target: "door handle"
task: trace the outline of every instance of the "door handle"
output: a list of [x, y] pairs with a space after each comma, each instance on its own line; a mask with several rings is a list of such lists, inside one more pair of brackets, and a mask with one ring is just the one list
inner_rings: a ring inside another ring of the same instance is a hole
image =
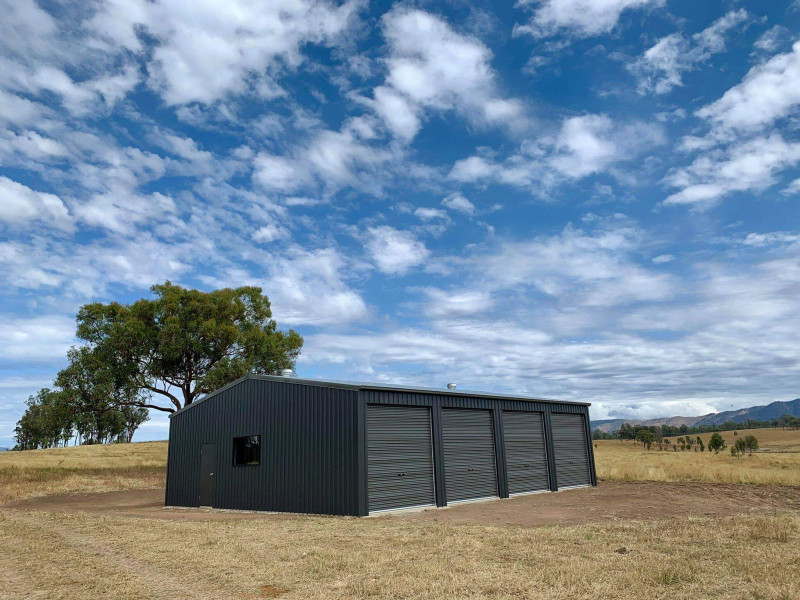
[[215, 474], [212, 472], [208, 475], [212, 476]]

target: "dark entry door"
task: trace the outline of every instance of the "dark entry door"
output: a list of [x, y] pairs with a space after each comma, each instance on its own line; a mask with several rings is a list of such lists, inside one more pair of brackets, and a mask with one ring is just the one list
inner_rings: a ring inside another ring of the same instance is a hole
[[215, 444], [202, 444], [201, 451], [199, 506], [204, 506], [213, 507], [214, 503], [215, 480], [216, 466], [216, 457]]
[[426, 407], [367, 405], [368, 490], [368, 508], [370, 512], [383, 510], [435, 504], [431, 410]]
[[447, 502], [492, 497], [498, 496], [493, 425], [491, 412], [486, 410], [442, 409], [442, 429]]
[[503, 411], [503, 427], [508, 477], [509, 494], [513, 494], [545, 490], [549, 490], [549, 483], [547, 457], [543, 417], [543, 413], [531, 412], [519, 412]]
[[554, 451], [556, 467], [557, 483], [559, 488], [587, 485], [591, 485], [589, 453], [584, 416], [579, 414], [553, 413], [551, 417]]

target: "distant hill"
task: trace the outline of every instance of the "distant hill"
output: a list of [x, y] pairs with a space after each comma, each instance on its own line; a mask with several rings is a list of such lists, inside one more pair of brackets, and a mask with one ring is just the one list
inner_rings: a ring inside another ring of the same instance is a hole
[[800, 417], [800, 398], [786, 402], [777, 401], [770, 404], [692, 417], [679, 416], [642, 420], [634, 419], [615, 419], [595, 420], [591, 421], [591, 430], [599, 429], [607, 433], [611, 433], [618, 430], [623, 423], [628, 423], [632, 425], [664, 425], [679, 426], [683, 424], [690, 426], [701, 426], [718, 425], [728, 421], [739, 422], [744, 422], [748, 420], [767, 421], [778, 418], [783, 415], [788, 414], [794, 417]]

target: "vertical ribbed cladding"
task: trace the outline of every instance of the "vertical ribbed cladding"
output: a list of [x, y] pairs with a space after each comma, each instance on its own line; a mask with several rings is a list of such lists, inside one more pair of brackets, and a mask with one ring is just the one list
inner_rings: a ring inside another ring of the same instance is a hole
[[[357, 438], [357, 391], [296, 383], [247, 378], [172, 418], [170, 424], [170, 447], [168, 463], [167, 505], [197, 506], [199, 478], [199, 455], [201, 443], [215, 443], [217, 455], [215, 507], [220, 508], [348, 515], [358, 515]], [[257, 466], [233, 466], [233, 436], [261, 435], [261, 463]]]

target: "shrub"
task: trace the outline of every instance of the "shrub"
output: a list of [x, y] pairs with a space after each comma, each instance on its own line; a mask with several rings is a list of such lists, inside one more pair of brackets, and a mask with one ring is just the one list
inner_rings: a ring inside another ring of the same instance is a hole
[[713, 451], [718, 454], [722, 450], [726, 447], [724, 440], [720, 434], [715, 432], [711, 437], [708, 445], [709, 451]]
[[[756, 437], [752, 435], [749, 435], [744, 438], [744, 446], [751, 457], [753, 452], [759, 450], [759, 443]], [[740, 439], [736, 442], [741, 441]]]

